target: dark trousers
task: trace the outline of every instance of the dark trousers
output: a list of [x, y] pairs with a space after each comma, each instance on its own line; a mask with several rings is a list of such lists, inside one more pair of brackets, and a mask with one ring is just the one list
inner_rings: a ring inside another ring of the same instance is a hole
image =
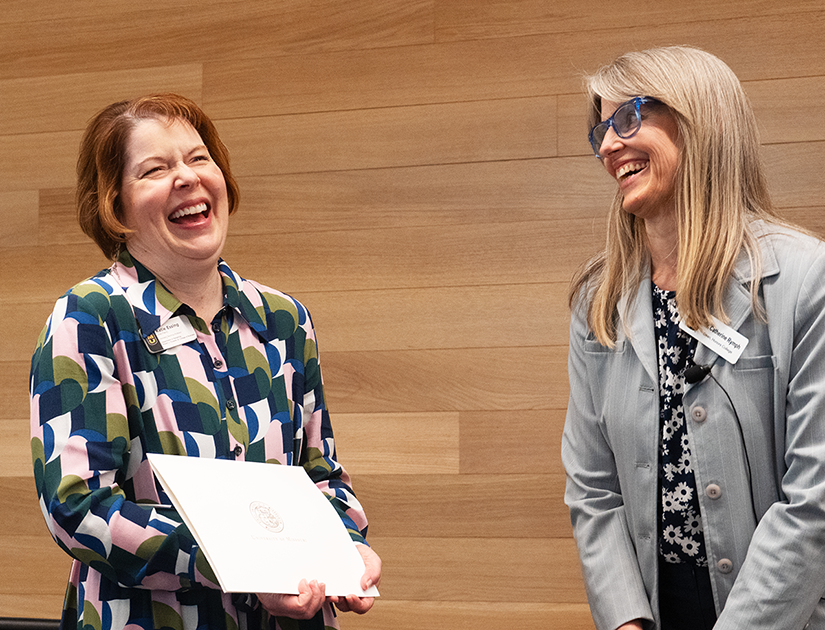
[[716, 616], [708, 568], [688, 564], [670, 564], [660, 560], [659, 565], [659, 589], [661, 626], [662, 630], [711, 630], [716, 620]]

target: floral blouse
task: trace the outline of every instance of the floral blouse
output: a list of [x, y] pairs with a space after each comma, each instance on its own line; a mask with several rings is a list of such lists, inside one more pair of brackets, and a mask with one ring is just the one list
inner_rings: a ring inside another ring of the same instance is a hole
[[679, 328], [680, 317], [677, 309], [675, 292], [662, 290], [653, 284], [654, 325], [658, 350], [661, 441], [660, 446], [661, 479], [660, 516], [661, 531], [660, 552], [665, 561], [671, 563], [690, 563], [707, 567], [707, 560], [690, 443], [686, 428], [682, 401], [685, 383], [683, 371], [690, 366], [696, 341]]
[[[171, 504], [152, 474], [145, 453], [154, 452], [303, 466], [336, 509], [354, 541], [363, 542], [368, 523], [343, 468], [338, 464], [324, 394], [314, 332], [308, 312], [299, 302], [279, 292], [239, 277], [222, 261], [218, 264], [224, 287], [224, 308], [208, 324], [177, 299], [145, 268], [125, 252], [113, 266], [73, 288], [59, 299], [40, 337], [32, 361], [30, 386], [33, 464], [40, 505], [53, 538], [74, 560], [64, 606], [63, 627], [115, 630], [123, 628], [216, 628], [234, 630], [337, 627], [334, 608], [326, 604], [315, 619], [307, 622], [270, 618], [253, 595], [223, 594], [204, 556], [175, 510], [160, 506]], [[180, 315], [194, 326], [194, 339], [164, 349], [152, 344], [159, 328]]]

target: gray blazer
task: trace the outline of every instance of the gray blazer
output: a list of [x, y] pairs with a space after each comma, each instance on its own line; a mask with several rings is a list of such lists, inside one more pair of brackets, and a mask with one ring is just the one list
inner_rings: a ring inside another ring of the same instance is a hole
[[[686, 387], [683, 400], [693, 458], [716, 609], [719, 616], [715, 630], [789, 630], [805, 628], [825, 630], [825, 500], [825, 244], [809, 236], [757, 222], [763, 260], [759, 296], [767, 314], [767, 324], [753, 314], [748, 288], [752, 273], [746, 256], [741, 257], [724, 304], [732, 326], [750, 341], [735, 366], [700, 344], [696, 348], [695, 363], [709, 365], [722, 388], [710, 378]], [[646, 627], [658, 630], [658, 536], [657, 501], [659, 468], [658, 367], [652, 313], [650, 280], [641, 284], [626, 321], [621, 320], [616, 348], [602, 347], [587, 329], [583, 307], [572, 315], [569, 358], [570, 397], [562, 444], [562, 457], [567, 473], [566, 502], [569, 507], [593, 618], [599, 630], [613, 630], [630, 619], [648, 619]], [[750, 482], [734, 413], [722, 387], [728, 392], [741, 423], [751, 470]]]

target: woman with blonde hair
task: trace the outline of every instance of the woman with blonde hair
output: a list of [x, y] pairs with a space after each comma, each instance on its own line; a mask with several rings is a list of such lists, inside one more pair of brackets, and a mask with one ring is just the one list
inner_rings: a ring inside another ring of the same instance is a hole
[[752, 110], [735, 74], [717, 57], [695, 48], [675, 46], [625, 54], [587, 79], [591, 147], [619, 188], [609, 211], [606, 250], [587, 263], [572, 281], [569, 367], [570, 397], [561, 450], [567, 474], [566, 494], [594, 620], [600, 630], [652, 628], [665, 630], [825, 628], [825, 471], [825, 434], [818, 425], [825, 412], [825, 248], [821, 241], [781, 221], [772, 207], [760, 159], [758, 134]]

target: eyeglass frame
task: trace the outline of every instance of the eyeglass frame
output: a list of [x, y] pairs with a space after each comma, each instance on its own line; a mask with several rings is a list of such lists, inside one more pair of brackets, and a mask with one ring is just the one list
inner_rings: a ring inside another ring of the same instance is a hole
[[[594, 152], [596, 158], [602, 159], [599, 150], [607, 134], [611, 127], [619, 138], [625, 139], [633, 137], [641, 128], [642, 121], [640, 109], [643, 104], [659, 102], [650, 97], [638, 96], [619, 105], [609, 118], [594, 125], [590, 131], [588, 137], [591, 147]], [[617, 113], [624, 108], [632, 104], [634, 105], [636, 122], [632, 131], [624, 134], [617, 128], [614, 120]], [[605, 130], [601, 140], [597, 146], [594, 137], [594, 131], [603, 126]]]

